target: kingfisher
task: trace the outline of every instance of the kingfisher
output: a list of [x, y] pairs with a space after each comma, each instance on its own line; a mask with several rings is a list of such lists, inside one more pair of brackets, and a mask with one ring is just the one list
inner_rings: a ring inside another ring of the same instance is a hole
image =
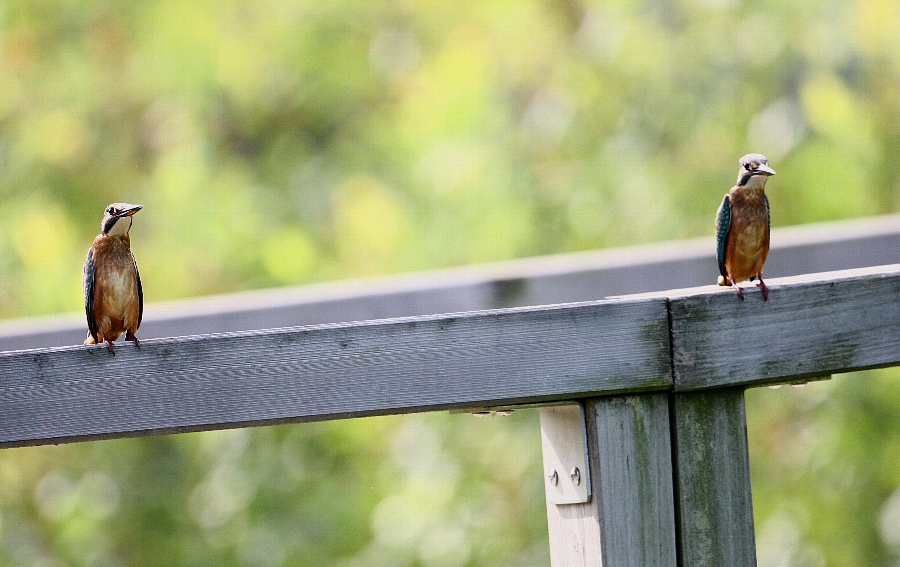
[[142, 319], [143, 305], [143, 292], [138, 268], [131, 250], [129, 233], [133, 215], [142, 209], [142, 205], [113, 203], [105, 209], [101, 227], [101, 234], [96, 237], [88, 252], [83, 271], [83, 281], [88, 332], [84, 344], [94, 344], [105, 343], [109, 351], [113, 352], [113, 342], [124, 333], [126, 341], [132, 341], [139, 347], [139, 341], [136, 335]]
[[743, 289], [736, 284], [746, 280], [758, 280], [757, 286], [761, 288], [764, 300], [768, 299], [768, 289], [763, 280], [763, 267], [769, 250], [770, 238], [770, 207], [764, 188], [767, 178], [777, 173], [769, 167], [767, 158], [761, 154], [752, 153], [739, 158], [740, 167], [736, 184], [725, 196], [718, 210], [716, 219], [717, 257], [720, 274], [717, 283], [721, 286], [731, 286], [736, 289], [740, 299], [744, 300]]

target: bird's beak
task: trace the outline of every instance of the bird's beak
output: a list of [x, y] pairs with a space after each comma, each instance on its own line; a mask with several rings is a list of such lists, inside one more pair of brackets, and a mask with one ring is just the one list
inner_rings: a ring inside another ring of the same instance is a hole
[[776, 172], [765, 164], [760, 164], [756, 170], [754, 174], [761, 175], [771, 176], [776, 174]]
[[119, 219], [120, 218], [133, 215], [144, 207], [141, 205], [126, 205], [126, 207], [116, 215]]

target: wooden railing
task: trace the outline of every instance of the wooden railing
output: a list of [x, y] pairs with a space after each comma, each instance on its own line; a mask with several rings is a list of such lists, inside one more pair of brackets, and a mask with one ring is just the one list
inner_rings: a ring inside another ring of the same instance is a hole
[[[160, 303], [154, 301], [154, 289], [148, 285], [145, 293], [147, 301], [140, 338], [155, 338], [444, 313], [588, 301], [611, 296], [699, 286], [714, 282], [718, 272], [715, 259], [715, 242], [713, 237], [556, 255], [377, 278], [227, 294]], [[772, 229], [772, 247], [766, 265], [766, 275], [772, 278], [900, 263], [900, 214]], [[72, 305], [73, 314], [0, 321], [0, 351], [81, 344], [87, 331], [84, 314], [78, 305]]]
[[536, 405], [541, 407], [551, 548], [554, 565], [751, 567], [756, 564], [743, 391], [750, 386], [805, 381], [852, 370], [900, 365], [900, 264], [886, 266], [769, 280], [771, 291], [768, 302], [754, 289], [741, 302], [733, 290], [712, 286], [547, 306], [514, 308], [143, 340], [140, 347], [118, 345], [113, 355], [102, 346], [73, 346], [0, 352], [0, 446], [8, 447], [363, 416], [442, 410], [486, 411]]
[[[741, 303], [733, 291], [707, 287], [647, 295], [666, 297], [670, 340], [659, 349], [671, 348], [671, 383], [666, 393], [633, 393], [584, 399], [587, 447], [594, 493], [590, 503], [548, 506], [553, 565], [656, 566], [716, 566], [753, 567], [756, 563], [743, 389], [766, 384], [797, 383], [853, 370], [900, 365], [900, 264], [880, 267], [772, 280], [770, 299], [765, 303], [757, 291]], [[578, 440], [560, 439], [561, 448], [548, 449], [548, 435], [544, 436], [545, 465], [548, 452], [566, 454]], [[548, 425], [552, 432], [558, 419], [553, 415]], [[551, 410], [542, 410], [542, 427], [547, 416]]]

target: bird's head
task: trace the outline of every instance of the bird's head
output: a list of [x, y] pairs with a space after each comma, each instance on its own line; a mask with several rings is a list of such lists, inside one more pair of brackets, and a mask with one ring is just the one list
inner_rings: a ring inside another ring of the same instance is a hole
[[137, 205], [122, 203], [114, 203], [105, 208], [102, 224], [102, 233], [105, 235], [116, 235], [127, 234], [132, 224], [132, 215], [142, 209], [142, 205]]
[[760, 188], [764, 187], [767, 177], [777, 174], [774, 170], [769, 167], [767, 158], [761, 154], [752, 153], [744, 156], [739, 160], [740, 166], [737, 182], [738, 187], [743, 187]]

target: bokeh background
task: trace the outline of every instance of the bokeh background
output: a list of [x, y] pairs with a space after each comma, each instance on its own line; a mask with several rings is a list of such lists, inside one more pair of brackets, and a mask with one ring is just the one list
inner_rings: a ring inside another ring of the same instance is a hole
[[[738, 157], [752, 150], [765, 153], [778, 174], [768, 185], [775, 226], [900, 211], [900, 4], [895, 0], [500, 0], [192, 0], [0, 0], [0, 319], [81, 310], [80, 267], [108, 202], [143, 203], [131, 234], [148, 301], [364, 276], [712, 234], [714, 211], [735, 177]], [[466, 415], [415, 415], [0, 451], [0, 566], [406, 566], [547, 565], [548, 560], [537, 413], [521, 410], [508, 417], [479, 420]], [[756, 390], [747, 394], [760, 567], [900, 566], [900, 371], [849, 374], [801, 389]]]

